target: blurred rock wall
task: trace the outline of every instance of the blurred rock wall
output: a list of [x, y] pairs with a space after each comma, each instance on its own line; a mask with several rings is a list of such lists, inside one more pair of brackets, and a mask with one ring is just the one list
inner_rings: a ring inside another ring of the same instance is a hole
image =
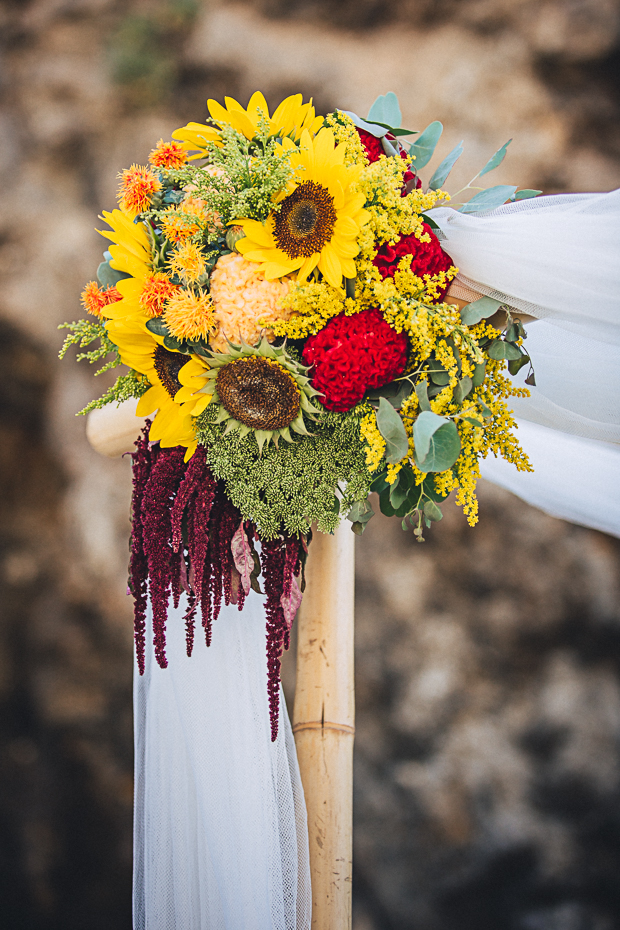
[[[117, 170], [145, 159], [152, 144], [188, 119], [202, 120], [207, 96], [246, 98], [259, 86], [272, 102], [301, 89], [323, 111], [338, 105], [364, 114], [377, 93], [396, 90], [412, 129], [438, 118], [447, 126], [438, 157], [464, 137], [467, 150], [449, 186], [464, 184], [508, 137], [515, 140], [496, 180], [553, 191], [620, 186], [619, 85], [619, 9], [612, 0], [359, 0], [196, 4], [189, 0], [7, 0], [1, 9], [0, 138], [0, 474], [0, 915], [7, 930], [92, 930], [130, 927], [131, 800], [131, 611], [125, 592], [130, 476], [127, 460], [103, 461], [88, 448], [78, 410], [108, 383], [68, 360], [58, 364], [59, 322], [79, 317], [79, 290], [93, 275], [104, 245], [93, 229], [98, 212], [113, 206]], [[608, 930], [620, 926], [616, 876], [619, 869], [618, 542], [552, 520], [488, 485], [482, 489], [481, 523], [471, 531], [455, 509], [421, 546], [379, 516], [359, 543], [355, 875], [355, 930]]]

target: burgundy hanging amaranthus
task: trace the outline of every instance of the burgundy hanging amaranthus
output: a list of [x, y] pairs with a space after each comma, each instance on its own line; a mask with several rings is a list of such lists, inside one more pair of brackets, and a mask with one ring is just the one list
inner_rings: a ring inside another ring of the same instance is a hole
[[150, 594], [153, 617], [153, 640], [156, 660], [163, 669], [168, 665], [165, 652], [167, 612], [170, 594], [176, 607], [183, 590], [187, 592], [187, 607], [185, 615], [187, 654], [192, 654], [196, 611], [199, 605], [207, 647], [211, 644], [213, 622], [218, 618], [222, 602], [236, 605], [241, 610], [251, 587], [260, 592], [258, 574], [262, 565], [266, 595], [268, 687], [272, 740], [276, 739], [278, 731], [280, 672], [282, 651], [289, 648], [290, 629], [301, 600], [301, 590], [297, 580], [301, 572], [306, 545], [305, 540], [283, 535], [261, 542], [260, 561], [254, 547], [255, 529], [249, 521], [244, 521], [208, 468], [204, 449], [199, 446], [187, 465], [183, 460], [185, 448], [162, 449], [148, 441], [148, 423], [133, 452], [132, 530], [129, 585], [134, 597], [134, 626], [137, 658], [140, 674], [144, 674], [147, 599]]

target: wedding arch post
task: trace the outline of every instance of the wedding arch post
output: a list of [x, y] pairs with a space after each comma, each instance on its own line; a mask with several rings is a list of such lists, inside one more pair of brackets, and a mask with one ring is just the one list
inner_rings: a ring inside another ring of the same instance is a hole
[[348, 930], [351, 926], [352, 860], [352, 793], [354, 718], [354, 536], [349, 523], [344, 522], [332, 536], [315, 533], [310, 547], [306, 572], [307, 584], [298, 622], [297, 677], [293, 717], [293, 728], [307, 807], [312, 888], [312, 930]]

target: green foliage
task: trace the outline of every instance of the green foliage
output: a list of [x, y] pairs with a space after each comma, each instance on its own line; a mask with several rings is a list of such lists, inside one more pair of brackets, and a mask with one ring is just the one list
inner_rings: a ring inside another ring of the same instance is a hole
[[458, 458], [461, 450], [460, 440], [457, 428], [453, 422], [430, 411], [424, 411], [419, 414], [413, 426], [416, 465], [424, 473], [445, 471], [453, 466]]
[[408, 452], [408, 438], [401, 418], [392, 405], [385, 397], [381, 397], [376, 415], [377, 426], [386, 443], [386, 461], [391, 464], [399, 462]]
[[286, 186], [294, 174], [290, 163], [291, 151], [276, 154], [277, 139], [270, 135], [270, 127], [265, 119], [254, 140], [250, 141], [228, 124], [223, 127], [221, 136], [222, 146], [207, 145], [208, 159], [212, 165], [222, 167], [225, 173], [220, 178], [190, 166], [169, 174], [180, 185], [192, 184], [196, 187], [195, 196], [204, 198], [225, 224], [237, 219], [246, 218], [265, 220], [274, 207], [274, 199]]
[[99, 398], [91, 401], [78, 415], [84, 415], [95, 409], [99, 409], [109, 404], [114, 402], [118, 405], [131, 398], [140, 398], [150, 387], [150, 383], [146, 377], [132, 370], [130, 370], [127, 374], [119, 375], [114, 385], [110, 388]]
[[280, 442], [278, 449], [271, 444], [260, 453], [255, 436], [251, 433], [241, 439], [236, 431], [224, 435], [224, 426], [214, 422], [218, 411], [208, 408], [196, 421], [198, 441], [204, 445], [210, 466], [217, 477], [225, 482], [227, 494], [246, 519], [253, 520], [263, 538], [273, 538], [282, 529], [289, 533], [307, 533], [309, 524], [315, 520], [321, 532], [332, 533], [339, 522], [339, 511], [347, 513], [356, 501], [364, 501], [368, 495], [371, 479], [365, 463], [365, 447], [361, 440], [359, 426], [363, 410], [357, 408], [346, 414], [326, 413], [313, 428], [313, 435], [289, 444]]
[[98, 375], [121, 364], [117, 348], [111, 341], [103, 325], [98, 321], [83, 320], [61, 324], [58, 329], [67, 329], [71, 332], [66, 337], [59, 354], [61, 360], [71, 345], [76, 345], [80, 348], [85, 348], [100, 339], [100, 346], [88, 352], [82, 352], [77, 354], [77, 361], [87, 360], [91, 365], [112, 354], [113, 358], [105, 364], [94, 374]]

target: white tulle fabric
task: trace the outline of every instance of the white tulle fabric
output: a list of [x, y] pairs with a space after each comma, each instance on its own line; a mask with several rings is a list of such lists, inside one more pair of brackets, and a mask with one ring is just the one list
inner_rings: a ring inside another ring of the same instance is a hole
[[[485, 214], [464, 215], [448, 208], [437, 208], [431, 215], [440, 228], [441, 243], [460, 269], [459, 280], [474, 290], [497, 299], [536, 318], [527, 325], [527, 348], [534, 362], [536, 382], [528, 399], [515, 399], [511, 403], [519, 423], [519, 438], [535, 469], [534, 474], [518, 472], [502, 460], [488, 459], [481, 466], [482, 475], [553, 515], [620, 536], [620, 446], [620, 397], [620, 190], [609, 193], [557, 195], [508, 204]], [[527, 368], [514, 379], [522, 385]]]
[[134, 700], [135, 726], [134, 922], [134, 930], [309, 930], [311, 901], [306, 813], [292, 733], [282, 695], [279, 738], [271, 744], [266, 684], [265, 619], [262, 598], [251, 592], [242, 612], [233, 607], [224, 608], [214, 626], [212, 645], [208, 650], [198, 627], [193, 657], [186, 657], [183, 606], [169, 611], [167, 635], [168, 669], [159, 669], [147, 647], [145, 676], [135, 675]]

